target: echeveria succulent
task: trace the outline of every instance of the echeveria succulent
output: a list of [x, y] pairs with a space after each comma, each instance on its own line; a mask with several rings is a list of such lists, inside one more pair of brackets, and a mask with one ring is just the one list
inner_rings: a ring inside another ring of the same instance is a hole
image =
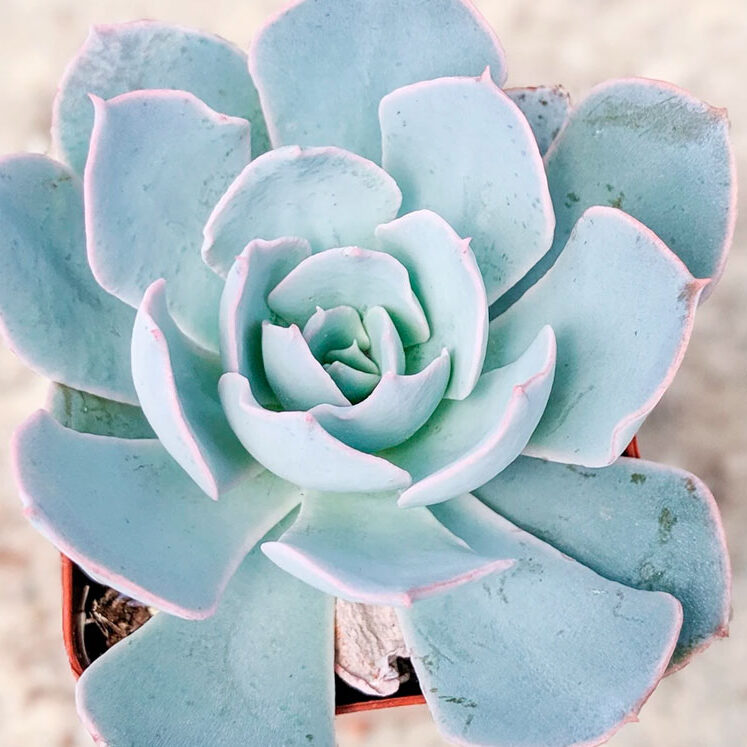
[[68, 69], [57, 94], [53, 131], [57, 160], [23, 154], [0, 161], [0, 308], [6, 340], [29, 365], [54, 381], [48, 407], [31, 416], [15, 435], [15, 472], [28, 515], [41, 531], [94, 578], [163, 611], [95, 662], [78, 681], [79, 710], [94, 737], [109, 744], [333, 744], [333, 598], [394, 607], [422, 689], [442, 733], [462, 744], [598, 744], [633, 716], [661, 678], [727, 629], [729, 565], [716, 506], [706, 486], [688, 473], [620, 455], [674, 377], [686, 348], [700, 294], [720, 274], [733, 230], [735, 181], [725, 115], [671, 85], [639, 78], [605, 82], [573, 109], [560, 87], [504, 89], [505, 65], [500, 43], [470, 5], [458, 0], [302, 0], [270, 21], [255, 38], [249, 56], [210, 34], [149, 22], [96, 28]]

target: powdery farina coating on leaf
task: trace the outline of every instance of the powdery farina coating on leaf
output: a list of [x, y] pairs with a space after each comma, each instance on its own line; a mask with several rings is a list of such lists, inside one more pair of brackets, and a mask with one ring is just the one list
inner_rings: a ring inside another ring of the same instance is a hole
[[14, 473], [28, 516], [44, 535], [95, 579], [160, 608], [163, 612], [97, 660], [79, 679], [78, 710], [95, 739], [110, 744], [334, 743], [333, 595], [355, 602], [396, 605], [406, 644], [440, 731], [461, 744], [599, 744], [632, 718], [661, 678], [726, 630], [731, 577], [718, 511], [705, 485], [682, 471], [617, 457], [672, 380], [686, 348], [700, 292], [719, 277], [735, 222], [735, 169], [723, 115], [675, 87], [638, 78], [605, 83], [573, 110], [559, 87], [501, 90], [506, 66], [499, 42], [471, 5], [460, 0], [301, 0], [265, 24], [247, 57], [221, 38], [151, 21], [95, 29], [66, 72], [55, 105], [53, 141], [69, 167], [39, 155], [0, 159], [0, 330], [27, 364], [56, 381], [48, 408], [29, 417], [13, 438]]

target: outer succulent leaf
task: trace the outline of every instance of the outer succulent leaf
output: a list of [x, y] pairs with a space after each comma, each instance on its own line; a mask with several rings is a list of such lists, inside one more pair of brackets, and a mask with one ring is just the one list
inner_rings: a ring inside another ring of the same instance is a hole
[[623, 212], [609, 207], [593, 207], [582, 216], [559, 259], [550, 272], [507, 311], [491, 322], [485, 369], [513, 360], [543, 324], [551, 324], [558, 339], [557, 375], [546, 411], [525, 453], [556, 461], [602, 467], [615, 461], [670, 384], [684, 355], [703, 281], [695, 281], [681, 261], [651, 231]]
[[105, 288], [132, 306], [138, 305], [147, 286], [160, 277], [169, 279], [171, 311], [187, 333], [204, 347], [218, 350], [218, 307], [222, 284], [200, 259], [200, 231], [214, 204], [249, 158], [249, 125], [245, 120], [218, 114], [190, 93], [164, 90], [129, 92], [106, 102], [94, 97], [95, 119], [85, 177], [86, 231], [90, 264], [97, 279]]
[[247, 68], [246, 56], [241, 50], [219, 37], [202, 32], [152, 21], [140, 21], [132, 23], [93, 26], [85, 43], [68, 67], [58, 90], [54, 105], [52, 133], [54, 149], [79, 175], [83, 173], [94, 119], [89, 93], [107, 99], [138, 89], [177, 89], [191, 92], [214, 110], [250, 120], [252, 128], [252, 148], [254, 158], [269, 148], [269, 141], [258, 97]]
[[548, 261], [560, 252], [576, 221], [587, 207], [598, 204], [622, 208], [657, 234], [684, 262], [695, 277], [717, 279], [721, 274], [733, 234], [736, 217], [736, 174], [734, 158], [728, 135], [728, 121], [724, 110], [714, 108], [671, 84], [645, 79], [611, 80], [595, 88], [572, 112], [567, 124], [546, 156], [547, 173], [557, 218], [555, 245]]
[[405, 352], [398, 332], [387, 311], [382, 307], [371, 307], [364, 315], [363, 321], [370, 340], [370, 346], [369, 355], [376, 364], [381, 374], [390, 373], [401, 374], [405, 373]]
[[527, 119], [532, 129], [539, 148], [540, 154], [544, 155], [565, 122], [570, 110], [570, 95], [561, 85], [550, 86], [522, 87], [505, 89], [505, 92], [519, 108]]
[[397, 90], [383, 99], [380, 108], [384, 168], [394, 177], [403, 193], [403, 212], [424, 208], [435, 211], [451, 225], [460, 236], [471, 237], [471, 246], [482, 274], [489, 303], [493, 302], [520, 279], [549, 249], [553, 241], [554, 215], [543, 164], [531, 127], [516, 105], [495, 85], [486, 71], [481, 78], [445, 78], [422, 82]]
[[297, 489], [267, 473], [243, 483], [216, 502], [209, 501], [157, 440], [111, 438], [79, 433], [59, 425], [48, 412], [37, 411], [15, 432], [12, 449], [14, 474], [30, 521], [59, 549], [84, 568], [93, 578], [169, 613], [188, 618], [205, 618], [214, 612], [223, 589], [248, 550], [300, 501]]
[[203, 258], [214, 271], [223, 276], [227, 273], [235, 257], [248, 242], [255, 238], [273, 239], [284, 236], [299, 236], [307, 238], [315, 252], [343, 245], [370, 244], [376, 226], [397, 216], [402, 198], [396, 183], [384, 170], [364, 158], [336, 147], [304, 148], [292, 146], [274, 150], [251, 162], [236, 179], [215, 207], [204, 229]]
[[280, 280], [301, 261], [311, 255], [311, 248], [305, 239], [286, 237], [270, 241], [259, 239], [250, 242], [234, 262], [228, 274], [220, 302], [220, 351], [224, 371], [240, 373], [248, 378], [257, 399], [264, 404], [275, 403], [275, 397], [267, 381], [262, 360], [262, 322], [273, 315], [266, 302], [267, 296]]
[[94, 662], [83, 674], [77, 686], [77, 706], [85, 725], [99, 742], [116, 745], [188, 745], [330, 745], [334, 743], [333, 600], [276, 568], [257, 550], [246, 559], [229, 586], [217, 614], [206, 622], [184, 621], [161, 613]]
[[378, 161], [381, 153], [376, 109], [382, 97], [401, 86], [446, 75], [477, 75], [489, 65], [499, 86], [505, 79], [504, 53], [493, 32], [471, 4], [458, 0], [432, 0], [414, 3], [407, 0], [318, 0], [296, 3], [269, 22], [255, 38], [250, 53], [250, 68], [258, 88], [273, 144], [337, 145]]
[[330, 350], [346, 347], [356, 341], [362, 350], [366, 350], [370, 345], [370, 339], [357, 310], [350, 306], [340, 306], [325, 310], [319, 306], [303, 327], [303, 334], [313, 354], [317, 359], [322, 360]]
[[372, 452], [396, 445], [408, 439], [427, 421], [441, 400], [449, 380], [450, 368], [450, 357], [445, 349], [431, 364], [417, 374], [402, 376], [390, 372], [384, 374], [375, 389], [365, 400], [353, 406], [343, 407], [325, 404], [312, 408], [311, 413], [324, 429], [332, 435], [350, 446], [363, 451]]
[[325, 361], [331, 363], [338, 361], [361, 371], [378, 375], [379, 370], [376, 364], [362, 352], [357, 340], [353, 340], [351, 344], [344, 348], [330, 350], [325, 356]]
[[684, 621], [670, 668], [678, 668], [716, 636], [726, 635], [730, 609], [730, 570], [723, 529], [717, 507], [709, 490], [698, 478], [681, 470], [637, 459], [622, 458], [604, 469], [584, 469], [523, 457], [474, 493], [492, 509], [605, 577], [635, 588], [669, 592], [683, 604]]
[[444, 501], [480, 486], [507, 466], [521, 453], [540, 419], [552, 386], [556, 355], [555, 338], [551, 327], [545, 327], [517, 360], [502, 368], [483, 374], [469, 397], [461, 401], [444, 400], [426, 424], [406, 442], [380, 455], [411, 473], [414, 484], [402, 493], [399, 504], [404, 507], [418, 506]]
[[396, 495], [365, 495], [313, 494], [305, 496], [298, 519], [277, 541], [262, 544], [262, 551], [280, 567], [322, 591], [350, 601], [381, 605], [410, 606], [414, 600], [429, 596], [512, 565], [511, 555], [480, 555], [470, 550], [465, 543], [447, 530], [424, 508], [402, 511], [396, 506]]
[[253, 396], [248, 381], [237, 373], [226, 373], [221, 378], [219, 388], [221, 399], [231, 426], [245, 447], [258, 461], [275, 474], [305, 488], [335, 492], [369, 492], [399, 489], [410, 484], [410, 477], [408, 473], [383, 459], [352, 449], [326, 432], [309, 412], [274, 412], [261, 407]]
[[432, 508], [437, 518], [479, 552], [513, 555], [518, 560], [511, 569], [414, 605], [411, 609], [397, 611], [424, 695], [442, 733], [450, 739], [469, 744], [595, 745], [605, 741], [636, 714], [664, 673], [678, 635], [682, 612], [677, 600], [665, 593], [635, 590], [607, 580], [510, 524], [469, 495]]
[[245, 451], [231, 429], [223, 413], [217, 390], [218, 381], [222, 372], [218, 358], [200, 349], [181, 332], [170, 315], [166, 303], [165, 282], [159, 279], [147, 290], [137, 315], [132, 336], [132, 373], [141, 406], [150, 424], [165, 448], [207, 495], [215, 499], [250, 473], [258, 471], [258, 466]]
[[57, 421], [66, 427], [83, 433], [132, 439], [153, 439], [155, 435], [142, 410], [138, 407], [106, 399], [53, 382], [49, 388], [45, 407]]
[[41, 155], [17, 155], [0, 159], [0, 330], [8, 345], [27, 365], [48, 378], [113, 399], [133, 403], [137, 401], [127, 363], [129, 356], [129, 336], [135, 312], [98, 286], [86, 261], [82, 192], [79, 180], [65, 167]]
[[488, 309], [483, 280], [468, 239], [461, 239], [441, 217], [427, 210], [420, 210], [377, 228], [378, 248], [395, 257], [407, 270], [414, 290], [423, 305], [431, 332], [428, 341], [407, 350], [408, 369], [420, 370], [438, 355], [445, 346], [452, 357], [452, 373], [446, 396], [453, 399], [463, 399], [472, 391], [482, 368], [488, 337]]
[[397, 326], [404, 345], [423, 342], [429, 338], [429, 326], [419, 301], [411, 287], [407, 270], [399, 261], [387, 254], [352, 246], [335, 248], [313, 255], [302, 262], [283, 279], [268, 296], [268, 304], [273, 311], [288, 321], [305, 324], [318, 306], [327, 307], [349, 305], [364, 311], [378, 304], [386, 309]]
[[271, 387], [281, 405], [288, 410], [306, 410], [322, 403], [329, 403], [341, 406], [348, 406], [349, 402], [310, 350], [299, 329], [296, 325], [286, 328], [264, 322], [262, 328], [262, 350], [265, 372]]
[[347, 364], [339, 361], [324, 365], [327, 372], [340, 389], [351, 402], [357, 403], [369, 396], [380, 382], [381, 377], [377, 374], [362, 371]]

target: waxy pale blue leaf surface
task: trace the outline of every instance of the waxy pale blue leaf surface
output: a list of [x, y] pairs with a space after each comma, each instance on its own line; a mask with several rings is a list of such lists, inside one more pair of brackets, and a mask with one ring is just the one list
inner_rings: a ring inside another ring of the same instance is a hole
[[218, 396], [218, 381], [222, 373], [219, 358], [199, 348], [178, 329], [167, 308], [165, 282], [159, 279], [147, 290], [137, 314], [132, 336], [132, 373], [140, 404], [149, 422], [163, 445], [206, 494], [215, 499], [250, 473], [258, 471], [259, 467], [243, 448], [228, 424]]
[[569, 121], [547, 154], [546, 165], [557, 221], [554, 253], [560, 252], [576, 221], [586, 208], [596, 204], [617, 207], [634, 216], [657, 234], [684, 262], [696, 278], [719, 278], [733, 233], [736, 216], [736, 176], [725, 111], [711, 107], [671, 84], [642, 79], [624, 79], [606, 82], [597, 87], [572, 111]]
[[638, 459], [623, 458], [605, 469], [580, 468], [521, 457], [494, 479], [474, 492], [476, 496], [501, 515], [607, 578], [636, 588], [669, 592], [682, 603], [684, 619], [672, 665], [679, 666], [715, 636], [726, 635], [730, 610], [730, 571], [723, 530], [716, 505], [706, 486], [697, 477], [681, 470]]
[[443, 527], [426, 508], [420, 508], [404, 511], [396, 506], [396, 495], [362, 495], [312, 494], [304, 497], [299, 518], [278, 541], [262, 544], [262, 551], [282, 568], [319, 589], [349, 601], [402, 606], [410, 605], [413, 601], [509, 567], [513, 556], [498, 554], [480, 555], [469, 549], [465, 543]]
[[712, 107], [672, 84], [640, 77], [609, 81], [596, 87], [570, 114], [569, 120], [544, 158], [557, 221], [553, 248], [498, 305], [502, 312], [547, 272], [562, 250], [576, 220], [590, 205], [609, 205], [629, 213], [651, 229], [681, 258], [696, 278], [720, 278], [736, 225], [737, 176], [725, 110]]
[[444, 400], [427, 423], [410, 440], [381, 454], [410, 473], [414, 484], [403, 492], [399, 502], [401, 506], [419, 506], [444, 501], [480, 486], [511, 463], [522, 451], [541, 417], [552, 386], [556, 355], [555, 338], [551, 327], [544, 327], [517, 360], [507, 366], [483, 374], [469, 397], [462, 401]]
[[86, 256], [82, 190], [79, 179], [65, 167], [41, 155], [16, 155], [0, 160], [0, 330], [8, 345], [27, 365], [47, 378], [109, 398], [131, 403], [137, 402], [128, 366], [130, 333], [134, 319], [134, 311], [102, 289], [96, 282], [87, 263]]
[[245, 120], [218, 114], [189, 93], [174, 91], [137, 91], [109, 100], [94, 99], [95, 115], [91, 149], [85, 172], [86, 230], [89, 260], [97, 280], [108, 290], [132, 306], [138, 305], [146, 288], [159, 277], [169, 280], [170, 308], [181, 327], [203, 347], [218, 350], [218, 309], [222, 283], [200, 260], [201, 230], [215, 203], [249, 159], [249, 125]]
[[379, 375], [360, 370], [340, 361], [336, 361], [324, 366], [329, 375], [349, 400], [354, 403], [360, 402], [372, 393], [381, 380]]
[[314, 255], [303, 261], [282, 280], [268, 296], [268, 304], [273, 311], [286, 320], [301, 325], [305, 324], [319, 306], [328, 307], [351, 305], [364, 312], [372, 306], [382, 306], [388, 311], [398, 329], [404, 345], [427, 341], [430, 333], [428, 322], [418, 299], [411, 288], [407, 269], [389, 254], [351, 246], [334, 248]]
[[294, 412], [275, 412], [262, 408], [253, 397], [248, 381], [237, 373], [226, 373], [221, 378], [219, 388], [222, 402], [231, 426], [245, 447], [260, 463], [277, 475], [304, 488], [336, 492], [368, 492], [400, 489], [410, 484], [410, 477], [408, 473], [383, 459], [354, 450], [326, 432], [310, 413]]
[[395, 178], [403, 194], [402, 212], [424, 208], [433, 210], [448, 222], [461, 237], [471, 237], [471, 246], [481, 270], [489, 303], [493, 302], [524, 275], [548, 250], [552, 242], [554, 223], [553, 210], [542, 160], [531, 127], [511, 99], [494, 84], [487, 71], [481, 78], [446, 78], [418, 83], [396, 91], [382, 100], [380, 110], [384, 168]]
[[338, 361], [361, 371], [378, 375], [379, 371], [378, 366], [361, 349], [356, 339], [346, 348], [329, 350], [325, 357], [325, 362], [331, 363]]
[[176, 89], [189, 91], [216, 111], [247, 119], [251, 122], [252, 151], [255, 157], [269, 148], [269, 141], [257, 94], [247, 68], [246, 55], [231, 43], [211, 34], [152, 21], [138, 21], [133, 23], [93, 26], [84, 44], [70, 64], [60, 85], [54, 105], [52, 136], [55, 150], [78, 174], [82, 175], [89, 148], [89, 141], [93, 124], [93, 110], [88, 96], [92, 93], [105, 100], [138, 89]]
[[312, 352], [317, 359], [322, 360], [330, 350], [346, 347], [356, 341], [361, 349], [367, 350], [370, 345], [370, 339], [357, 310], [350, 306], [339, 306], [329, 309], [317, 308], [303, 327], [303, 334]]
[[248, 550], [301, 500], [297, 488], [267, 473], [243, 483], [216, 502], [209, 500], [156, 440], [113, 438], [79, 433], [61, 426], [48, 412], [37, 411], [15, 432], [13, 448], [14, 472], [28, 518], [62, 552], [79, 564], [91, 577], [145, 603], [186, 618], [204, 618], [213, 613], [224, 588]]
[[113, 747], [121, 745], [208, 745], [234, 747], [241, 745], [333, 745], [334, 737], [333, 600], [274, 567], [257, 549], [246, 559], [229, 586], [217, 614], [208, 621], [184, 621], [161, 613], [98, 659], [82, 675], [76, 692], [79, 713], [93, 735]]
[[272, 151], [251, 162], [237, 178], [215, 207], [204, 230], [203, 258], [218, 274], [225, 276], [234, 260], [250, 240], [257, 238], [272, 239], [284, 236], [298, 236], [307, 239], [315, 252], [345, 245], [367, 245], [371, 243], [375, 227], [396, 217], [401, 204], [401, 194], [394, 180], [382, 169], [366, 159], [344, 150], [332, 147], [304, 148], [290, 146]]
[[287, 410], [307, 410], [322, 403], [343, 406], [350, 404], [318, 360], [313, 355], [297, 326], [283, 327], [264, 322], [262, 326], [262, 351], [265, 373], [272, 389], [283, 408]]
[[638, 591], [607, 580], [510, 524], [469, 495], [432, 508], [436, 517], [479, 552], [510, 555], [518, 559], [512, 568], [442, 595], [416, 603], [411, 609], [397, 611], [424, 695], [443, 735], [459, 743], [559, 747], [600, 744], [635, 715], [662, 676], [677, 638], [682, 612], [678, 601], [665, 593]]
[[446, 347], [452, 357], [452, 373], [446, 396], [453, 399], [463, 399], [472, 391], [481, 371], [487, 343], [488, 329], [488, 310], [484, 283], [468, 240], [460, 238], [441, 217], [428, 210], [420, 210], [377, 228], [378, 249], [392, 255], [407, 269], [413, 289], [423, 305], [431, 333], [427, 342], [407, 350], [408, 370], [419, 371]]
[[385, 308], [375, 306], [367, 310], [364, 315], [363, 321], [370, 343], [369, 355], [376, 364], [382, 376], [388, 372], [402, 375], [405, 371], [406, 358], [400, 335]]
[[45, 407], [61, 424], [79, 432], [133, 439], [152, 439], [156, 437], [143, 412], [139, 407], [103, 398], [56, 383], [52, 383], [49, 388]]
[[513, 360], [545, 324], [551, 324], [557, 337], [558, 355], [555, 381], [549, 403], [525, 453], [556, 461], [593, 466], [609, 465], [619, 456], [671, 382], [685, 352], [702, 283], [695, 281], [680, 260], [651, 232], [628, 215], [610, 207], [594, 207], [582, 216], [558, 261], [544, 277], [502, 315], [491, 321], [486, 370]]
[[262, 363], [262, 323], [273, 315], [266, 302], [267, 295], [297, 264], [311, 254], [311, 248], [306, 240], [292, 237], [266, 241], [259, 239], [251, 241], [234, 262], [228, 274], [220, 302], [220, 351], [224, 371], [241, 373], [249, 379], [255, 396], [262, 404], [272, 403], [276, 400], [269, 386]]
[[505, 89], [505, 92], [518, 107], [527, 119], [533, 131], [540, 152], [543, 156], [566, 121], [570, 108], [570, 97], [567, 91], [561, 86], [550, 86], [522, 87]]
[[325, 404], [313, 408], [310, 412], [325, 430], [340, 440], [357, 449], [372, 452], [399, 444], [414, 434], [427, 420], [437, 407], [442, 398], [449, 380], [450, 360], [449, 353], [445, 350], [418, 374], [402, 376], [391, 372], [385, 373], [372, 393], [363, 401], [353, 406], [343, 407]]
[[273, 18], [255, 37], [250, 53], [250, 70], [258, 88], [273, 145], [338, 145], [378, 162], [381, 153], [377, 108], [382, 97], [401, 86], [447, 75], [478, 75], [489, 65], [499, 86], [505, 79], [505, 62], [502, 48], [491, 29], [470, 3], [459, 0], [345, 0], [309, 0], [297, 3]]

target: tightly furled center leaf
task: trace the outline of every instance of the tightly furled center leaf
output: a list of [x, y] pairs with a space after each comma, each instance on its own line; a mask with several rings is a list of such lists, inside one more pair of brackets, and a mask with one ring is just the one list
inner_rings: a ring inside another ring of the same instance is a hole
[[[413, 344], [427, 342], [431, 332], [421, 303], [411, 286], [409, 273], [398, 260], [386, 253], [356, 247], [333, 248], [305, 258], [267, 294], [268, 317], [261, 323], [261, 355], [263, 371], [270, 389], [280, 409], [292, 411], [309, 410], [327, 432], [353, 448], [369, 452], [398, 445], [416, 432], [431, 416], [445, 393], [451, 371], [450, 356], [445, 348], [422, 368], [411, 361], [410, 372], [406, 371], [406, 349]], [[390, 428], [397, 412], [407, 414], [400, 418], [400, 428]]]

